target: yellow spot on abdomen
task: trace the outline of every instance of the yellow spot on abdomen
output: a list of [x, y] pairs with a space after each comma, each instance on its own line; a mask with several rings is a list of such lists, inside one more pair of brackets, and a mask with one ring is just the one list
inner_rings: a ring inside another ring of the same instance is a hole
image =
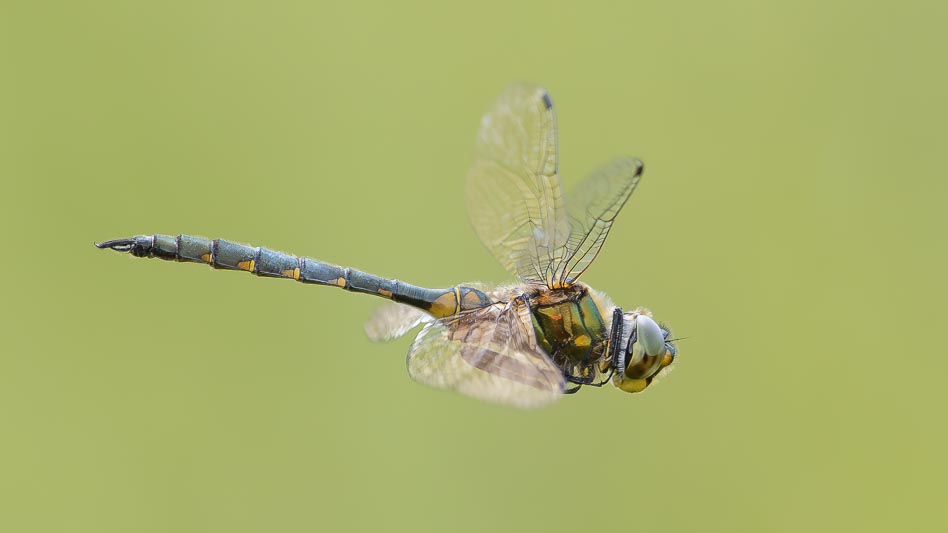
[[205, 253], [200, 257], [201, 261], [202, 261], [206, 263], [212, 263], [212, 254], [210, 253]]
[[250, 272], [253, 272], [255, 267], [255, 260], [250, 260], [248, 261], [242, 261], [237, 263], [237, 267], [242, 270]]
[[466, 294], [463, 299], [465, 306], [469, 308], [473, 308], [478, 306], [481, 304], [481, 300], [477, 293], [471, 291]]
[[384, 289], [379, 289], [378, 292], [381, 295], [387, 298], [391, 298], [393, 294], [392, 291], [391, 291]]
[[290, 270], [284, 270], [280, 273], [285, 277], [292, 278], [295, 280], [299, 280], [300, 274], [300, 270], [297, 266], [297, 268]]
[[346, 281], [344, 277], [340, 277], [335, 280], [335, 284], [340, 287], [345, 288], [346, 286]]
[[429, 310], [430, 313], [437, 318], [447, 317], [456, 313], [458, 309], [458, 303], [459, 299], [458, 294], [458, 290], [456, 287], [453, 291], [447, 292], [438, 298], [430, 305]]

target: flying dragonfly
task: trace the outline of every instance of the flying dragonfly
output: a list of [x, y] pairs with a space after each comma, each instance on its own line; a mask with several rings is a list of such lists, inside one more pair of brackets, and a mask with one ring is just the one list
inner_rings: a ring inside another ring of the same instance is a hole
[[656, 322], [645, 307], [626, 313], [602, 294], [578, 280], [598, 254], [616, 218], [640, 181], [644, 165], [637, 158], [621, 157], [599, 168], [564, 198], [558, 172], [557, 127], [553, 103], [547, 91], [533, 84], [515, 84], [506, 89], [482, 120], [476, 143], [475, 160], [467, 176], [466, 195], [469, 216], [478, 237], [505, 269], [520, 280], [512, 285], [490, 287], [473, 282], [442, 289], [426, 288], [311, 259], [218, 239], [157, 234], [107, 241], [95, 246], [143, 257], [207, 264], [216, 269], [240, 270], [266, 277], [286, 278], [391, 299], [377, 310], [364, 329], [372, 340], [396, 339], [421, 326], [406, 359], [411, 378], [433, 387], [452, 390], [482, 400], [521, 407], [540, 407], [587, 386], [600, 387], [610, 382], [623, 392], [642, 392], [673, 363], [677, 352], [668, 328]]

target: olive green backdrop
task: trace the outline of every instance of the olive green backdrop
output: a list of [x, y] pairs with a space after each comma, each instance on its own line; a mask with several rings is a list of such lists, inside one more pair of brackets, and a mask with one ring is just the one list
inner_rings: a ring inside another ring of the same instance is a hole
[[[0, 530], [13, 532], [406, 531], [937, 531], [946, 527], [946, 262], [946, 8], [919, 2], [644, 2], [360, 4], [301, 2], [6, 2], [0, 8], [0, 214], [3, 247], [0, 384]], [[337, 290], [123, 256], [93, 249], [93, 241], [145, 233], [190, 233], [272, 247], [430, 286], [509, 279], [469, 229], [461, 191], [480, 117], [508, 82], [540, 82], [549, 88], [559, 109], [561, 166], [567, 187], [612, 155], [631, 153], [646, 161], [646, 176], [584, 280], [628, 308], [645, 304], [683, 336], [677, 370], [643, 396], [590, 388], [545, 410], [521, 413], [413, 384], [403, 369], [409, 339], [381, 346], [367, 341], [361, 327], [378, 300]]]

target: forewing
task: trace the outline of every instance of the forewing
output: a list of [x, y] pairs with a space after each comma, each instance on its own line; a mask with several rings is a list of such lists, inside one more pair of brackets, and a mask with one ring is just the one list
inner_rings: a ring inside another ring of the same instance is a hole
[[570, 232], [569, 238], [563, 251], [554, 255], [564, 258], [554, 266], [553, 286], [569, 285], [576, 281], [592, 262], [599, 252], [617, 215], [632, 194], [640, 180], [643, 169], [643, 163], [636, 158], [626, 157], [617, 159], [599, 169], [576, 186], [567, 198], [566, 204], [568, 208]]
[[427, 323], [415, 339], [408, 356], [408, 371], [413, 379], [433, 387], [452, 390], [482, 400], [525, 408], [542, 406], [557, 400], [563, 393], [565, 386], [562, 371], [537, 347], [527, 306], [516, 302], [496, 304], [436, 321]]
[[511, 86], [500, 96], [493, 109], [483, 117], [476, 144], [475, 162], [468, 174], [466, 195], [469, 215], [477, 235], [504, 268], [526, 282], [548, 283], [550, 267], [556, 260], [555, 254], [562, 249], [570, 234], [558, 176], [556, 119], [552, 101], [544, 89], [536, 85], [517, 84]]

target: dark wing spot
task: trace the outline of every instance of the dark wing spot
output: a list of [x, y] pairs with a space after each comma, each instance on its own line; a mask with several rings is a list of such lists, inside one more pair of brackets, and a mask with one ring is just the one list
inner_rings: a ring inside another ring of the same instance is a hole
[[553, 104], [550, 96], [548, 93], [544, 92], [542, 98], [544, 104], [546, 109], [548, 110], [552, 108]]

